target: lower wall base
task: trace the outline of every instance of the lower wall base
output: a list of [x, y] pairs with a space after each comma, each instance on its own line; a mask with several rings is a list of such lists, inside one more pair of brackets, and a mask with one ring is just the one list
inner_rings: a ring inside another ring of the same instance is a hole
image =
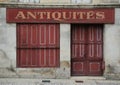
[[[5, 67], [7, 68], [0, 67], [0, 78], [33, 78], [48, 79], [70, 79], [71, 77], [70, 61], [61, 61], [60, 63], [60, 67], [56, 68], [16, 68], [12, 66], [10, 67]], [[119, 72], [113, 73], [115, 71], [110, 69], [111, 68], [106, 67], [107, 70], [108, 71], [104, 73], [104, 77], [107, 79], [118, 80], [120, 79], [120, 74]], [[118, 66], [117, 68], [119, 68]]]
[[70, 63], [67, 61], [62, 61], [60, 65], [60, 68], [12, 68], [14, 67], [8, 68], [0, 68], [0, 78], [40, 78], [45, 79], [43, 78], [47, 79], [49, 78], [50, 79], [66, 79], [70, 78]]
[[112, 80], [120, 80], [120, 73], [110, 73], [103, 75], [107, 78], [105, 79]]
[[52, 79], [66, 79], [70, 78], [70, 70], [71, 69], [67, 68], [64, 70], [60, 68], [61, 69], [53, 69], [55, 70], [51, 69], [44, 69], [44, 72], [40, 70], [35, 71], [37, 70], [26, 70], [12, 71], [6, 68], [1, 68], [0, 71], [1, 71], [0, 74], [0, 78], [43, 78], [41, 79], [45, 78], [49, 79], [47, 78]]
[[[18, 69], [14, 70], [7, 68], [0, 68], [0, 78], [33, 78], [48, 79], [70, 79], [71, 78], [70, 73], [70, 68], [63, 68], [49, 69], [50, 68], [46, 69], [45, 68], [41, 69]], [[104, 75], [105, 78], [109, 80], [120, 80], [120, 73], [108, 73]]]

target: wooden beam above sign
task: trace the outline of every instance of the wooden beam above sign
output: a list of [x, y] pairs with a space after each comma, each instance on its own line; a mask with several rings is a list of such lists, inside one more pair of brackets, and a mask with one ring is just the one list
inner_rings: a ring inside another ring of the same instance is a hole
[[72, 9], [66, 8], [62, 9], [58, 8], [42, 8], [36, 9], [14, 8], [7, 8], [7, 22], [10, 23], [114, 23], [114, 9], [109, 8], [107, 9], [94, 8], [92, 9], [74, 9], [76, 8]]

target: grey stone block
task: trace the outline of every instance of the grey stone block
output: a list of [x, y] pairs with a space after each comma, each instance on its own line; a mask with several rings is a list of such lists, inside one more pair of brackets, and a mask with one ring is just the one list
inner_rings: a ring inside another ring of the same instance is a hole
[[104, 3], [118, 3], [120, 1], [118, 0], [100, 0]]
[[120, 80], [120, 73], [109, 73], [105, 75], [106, 79], [115, 80]]
[[92, 3], [92, 0], [72, 0], [72, 3], [76, 3], [83, 4], [88, 4]]
[[116, 8], [115, 11], [115, 24], [116, 24], [120, 25], [120, 8]]
[[0, 68], [0, 78], [18, 78], [18, 75], [14, 72], [7, 68]]
[[70, 68], [59, 68], [61, 69], [57, 69], [56, 72], [56, 78], [62, 79], [69, 78], [70, 78]]

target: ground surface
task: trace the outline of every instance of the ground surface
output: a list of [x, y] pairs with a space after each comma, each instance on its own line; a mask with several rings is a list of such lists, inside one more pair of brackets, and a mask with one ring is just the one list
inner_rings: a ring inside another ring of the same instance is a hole
[[14, 78], [1, 78], [0, 81], [0, 85], [120, 85], [120, 81], [118, 80], [77, 80], [77, 84], [75, 81], [76, 80], [70, 79], [72, 80], [68, 79], [26, 79], [20, 78], [22, 79]]

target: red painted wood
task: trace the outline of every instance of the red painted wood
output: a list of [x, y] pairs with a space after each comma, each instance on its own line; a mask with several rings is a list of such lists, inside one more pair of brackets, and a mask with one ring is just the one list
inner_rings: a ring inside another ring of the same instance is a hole
[[59, 46], [59, 34], [60, 36], [59, 32], [60, 32], [59, 28], [59, 24], [17, 24], [17, 61], [18, 67], [58, 67], [59, 65], [59, 50], [60, 52], [59, 48], [60, 44]]
[[104, 65], [102, 65], [103, 59], [103, 25], [92, 25], [86, 24], [88, 25], [79, 25], [73, 24], [72, 27], [72, 75], [83, 75], [87, 76], [92, 75], [102, 75], [103, 71], [104, 70], [102, 66]]
[[36, 9], [20, 8], [7, 8], [7, 20], [5, 20], [9, 23], [114, 23], [114, 9], [110, 8], [102, 9], [104, 8], [99, 9], [101, 8], [85, 9], [73, 9], [63, 8], [65, 9], [59, 8], [42, 8]]
[[18, 47], [23, 48], [21, 47], [25, 48], [23, 47], [34, 48], [32, 47], [40, 48], [44, 48], [42, 47], [47, 48], [45, 47], [50, 48], [59, 47], [59, 26], [58, 24], [54, 25], [56, 24], [31, 24], [33, 25], [29, 24], [22, 24], [18, 25], [18, 32], [19, 30], [18, 35], [19, 36], [18, 39], [19, 37], [18, 42]]

